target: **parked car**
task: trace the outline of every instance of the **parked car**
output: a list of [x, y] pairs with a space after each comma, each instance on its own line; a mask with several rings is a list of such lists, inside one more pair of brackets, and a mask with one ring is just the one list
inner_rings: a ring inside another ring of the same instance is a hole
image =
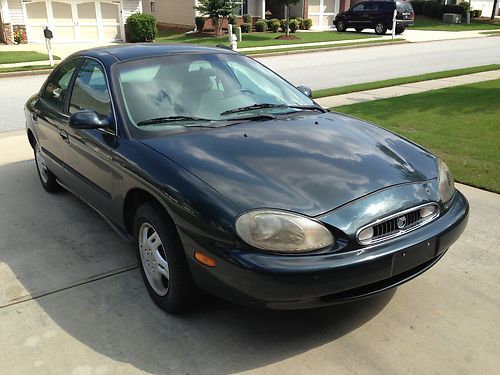
[[395, 34], [402, 34], [408, 26], [414, 25], [414, 20], [415, 14], [410, 1], [399, 0], [395, 1], [388, 0], [386, 1], [363, 1], [358, 3], [347, 11], [338, 13], [334, 21], [334, 25], [339, 32], [343, 32], [350, 28], [354, 28], [358, 33], [365, 29], [374, 29], [376, 34], [381, 35], [385, 34], [387, 30], [392, 30], [393, 24], [393, 16], [394, 10], [397, 10], [396, 21], [396, 27]]
[[280, 309], [317, 307], [368, 296], [411, 280], [438, 262], [464, 229], [468, 218], [468, 201], [454, 186], [449, 170], [441, 160], [419, 146], [373, 124], [323, 109], [312, 100], [310, 89], [297, 88], [251, 58], [224, 49], [177, 45], [126, 45], [87, 50], [71, 55], [57, 66], [40, 89], [26, 104], [27, 136], [32, 147], [41, 184], [50, 194], [66, 187], [101, 214], [124, 239], [134, 243], [144, 282], [153, 300], [166, 311], [179, 312], [194, 305], [202, 289], [237, 303]]

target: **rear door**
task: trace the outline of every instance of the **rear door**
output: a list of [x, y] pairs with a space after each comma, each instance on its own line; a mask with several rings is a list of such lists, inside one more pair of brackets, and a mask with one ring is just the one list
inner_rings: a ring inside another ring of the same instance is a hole
[[75, 58], [59, 65], [49, 77], [41, 91], [40, 99], [36, 103], [32, 114], [32, 118], [37, 140], [41, 146], [44, 157], [49, 169], [60, 179], [64, 180], [63, 156], [63, 152], [62, 148], [64, 132], [64, 127], [67, 122], [67, 116], [64, 112], [65, 105], [68, 96], [67, 93], [70, 82], [75, 71], [82, 60], [81, 58]]
[[[116, 130], [114, 126], [108, 129], [73, 129], [66, 125], [67, 138], [63, 144], [63, 154], [65, 166], [65, 173], [69, 188], [84, 200], [96, 208], [104, 215], [109, 215], [111, 205], [112, 187], [112, 175], [110, 165], [111, 151], [116, 141]], [[97, 60], [86, 59], [77, 73], [72, 89], [68, 110], [70, 115], [81, 110], [93, 110], [101, 117], [110, 119], [114, 125], [114, 120], [107, 79], [102, 65]]]
[[355, 5], [350, 12], [348, 19], [349, 25], [349, 26], [356, 27], [362, 27], [364, 24], [363, 20], [365, 13], [365, 4], [367, 3], [358, 3], [360, 4]]

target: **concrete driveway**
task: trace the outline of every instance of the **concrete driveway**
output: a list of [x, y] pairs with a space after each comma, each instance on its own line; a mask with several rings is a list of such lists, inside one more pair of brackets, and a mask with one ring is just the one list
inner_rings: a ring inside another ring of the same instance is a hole
[[170, 316], [157, 309], [148, 296], [137, 269], [133, 248], [121, 241], [98, 215], [69, 193], [51, 195], [44, 193], [37, 178], [30, 148], [22, 132], [0, 134], [0, 372], [6, 374], [135, 374], [139, 373], [192, 374], [253, 373], [257, 374], [410, 373], [443, 374], [496, 373], [500, 365], [500, 258], [497, 253], [500, 248], [500, 200], [498, 195], [459, 185], [471, 202], [471, 218], [465, 234], [436, 266], [420, 277], [397, 289], [368, 300], [318, 310], [285, 312], [251, 310], [213, 299], [196, 311], [181, 317]]

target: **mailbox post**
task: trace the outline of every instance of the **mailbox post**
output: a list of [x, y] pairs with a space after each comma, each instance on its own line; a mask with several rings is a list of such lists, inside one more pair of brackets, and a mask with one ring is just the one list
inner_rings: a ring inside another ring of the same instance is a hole
[[54, 66], [54, 63], [51, 48], [51, 39], [53, 38], [53, 34], [51, 30], [46, 26], [43, 31], [44, 33], [45, 41], [50, 63], [50, 66]]

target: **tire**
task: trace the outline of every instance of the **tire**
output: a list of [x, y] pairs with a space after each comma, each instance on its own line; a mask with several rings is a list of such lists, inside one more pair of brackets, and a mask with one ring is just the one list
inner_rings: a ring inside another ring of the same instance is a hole
[[378, 35], [382, 35], [386, 34], [387, 28], [384, 22], [382, 21], [377, 21], [377, 22], [374, 27], [375, 33]]
[[395, 30], [395, 34], [397, 35], [401, 34], [405, 31], [406, 27], [402, 27], [398, 28], [398, 26]]
[[347, 25], [345, 21], [341, 19], [337, 21], [336, 20], [335, 24], [337, 31], [341, 32], [345, 32], [347, 28]]
[[37, 141], [34, 148], [34, 153], [35, 163], [38, 175], [41, 183], [46, 192], [52, 193], [56, 193], [62, 190], [62, 187], [58, 183], [56, 177], [48, 168], [41, 150], [41, 147]]
[[174, 314], [186, 311], [193, 307], [199, 300], [200, 292], [194, 283], [185, 256], [184, 251], [173, 222], [167, 214], [160, 208], [150, 203], [146, 203], [137, 209], [134, 220], [134, 243], [136, 248], [140, 271], [149, 294], [155, 303], [166, 312]]
[[359, 33], [363, 31], [365, 29], [361, 28], [355, 28], [355, 31]]

